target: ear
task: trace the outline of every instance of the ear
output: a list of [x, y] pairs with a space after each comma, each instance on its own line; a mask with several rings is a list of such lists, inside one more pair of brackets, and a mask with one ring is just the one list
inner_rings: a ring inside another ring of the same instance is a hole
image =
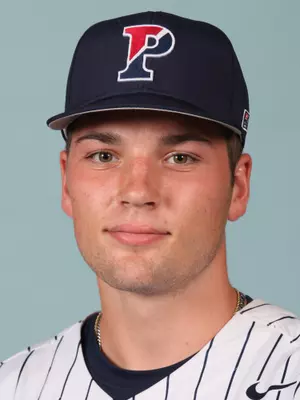
[[252, 160], [249, 154], [242, 154], [235, 168], [234, 183], [231, 202], [228, 215], [228, 221], [236, 221], [245, 214], [247, 207], [249, 199], [250, 193], [250, 180], [252, 168]]
[[68, 155], [67, 153], [64, 149], [60, 154], [60, 167], [61, 171], [62, 189], [61, 205], [63, 210], [69, 217], [73, 217], [72, 208], [72, 203], [69, 192], [68, 187], [67, 179], [68, 159]]

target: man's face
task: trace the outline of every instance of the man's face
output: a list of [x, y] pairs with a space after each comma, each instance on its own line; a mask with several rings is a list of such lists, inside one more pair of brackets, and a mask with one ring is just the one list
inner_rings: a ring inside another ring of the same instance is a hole
[[[82, 256], [100, 279], [116, 289], [145, 294], [167, 293], [182, 288], [198, 276], [214, 259], [224, 241], [224, 232], [227, 219], [236, 219], [245, 212], [248, 194], [249, 166], [242, 165], [241, 182], [232, 188], [230, 181], [230, 171], [226, 141], [220, 134], [219, 127], [213, 123], [160, 112], [121, 112], [110, 114], [97, 114], [92, 117], [82, 117], [74, 130], [69, 154], [61, 151], [61, 166], [63, 187], [62, 204], [64, 211], [73, 218], [76, 239]], [[137, 245], [121, 243], [108, 231], [120, 224], [150, 225], [158, 230], [168, 232], [162, 239], [149, 244]], [[167, 141], [170, 136], [186, 134], [200, 138], [179, 143]], [[116, 143], [104, 143], [107, 134], [119, 137]]]

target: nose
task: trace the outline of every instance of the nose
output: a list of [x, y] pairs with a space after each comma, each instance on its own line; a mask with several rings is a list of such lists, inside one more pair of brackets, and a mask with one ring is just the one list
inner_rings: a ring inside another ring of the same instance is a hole
[[119, 183], [119, 199], [122, 205], [129, 207], [143, 207], [156, 208], [160, 202], [160, 180], [161, 180], [158, 168], [151, 161], [146, 158], [137, 158], [121, 171]]

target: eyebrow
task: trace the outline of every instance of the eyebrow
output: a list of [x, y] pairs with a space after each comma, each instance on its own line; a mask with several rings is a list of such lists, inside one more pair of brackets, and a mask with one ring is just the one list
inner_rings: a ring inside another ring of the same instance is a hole
[[[212, 143], [208, 136], [202, 132], [196, 131], [190, 131], [185, 133], [175, 134], [171, 134], [164, 136], [160, 136], [159, 145], [165, 146], [181, 144], [182, 143], [192, 141], [205, 143], [210, 144]], [[90, 132], [83, 135], [76, 139], [75, 138], [75, 143], [77, 144], [85, 140], [96, 140], [109, 145], [120, 145], [123, 143], [123, 139], [119, 134], [110, 132]]]

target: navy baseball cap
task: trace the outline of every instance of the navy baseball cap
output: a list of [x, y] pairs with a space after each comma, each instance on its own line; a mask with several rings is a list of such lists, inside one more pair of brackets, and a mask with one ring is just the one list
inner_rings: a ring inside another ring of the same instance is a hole
[[47, 123], [50, 128], [66, 132], [69, 125], [79, 117], [85, 114], [113, 110], [127, 110], [131, 109], [154, 110], [181, 114], [213, 121], [226, 127], [239, 135], [244, 146], [249, 120], [249, 101], [247, 87], [237, 56], [229, 39], [220, 29], [208, 23], [189, 19], [163, 12], [143, 12], [96, 23], [85, 32], [79, 41], [75, 50], [69, 73], [66, 92], [65, 111], [49, 119]]

